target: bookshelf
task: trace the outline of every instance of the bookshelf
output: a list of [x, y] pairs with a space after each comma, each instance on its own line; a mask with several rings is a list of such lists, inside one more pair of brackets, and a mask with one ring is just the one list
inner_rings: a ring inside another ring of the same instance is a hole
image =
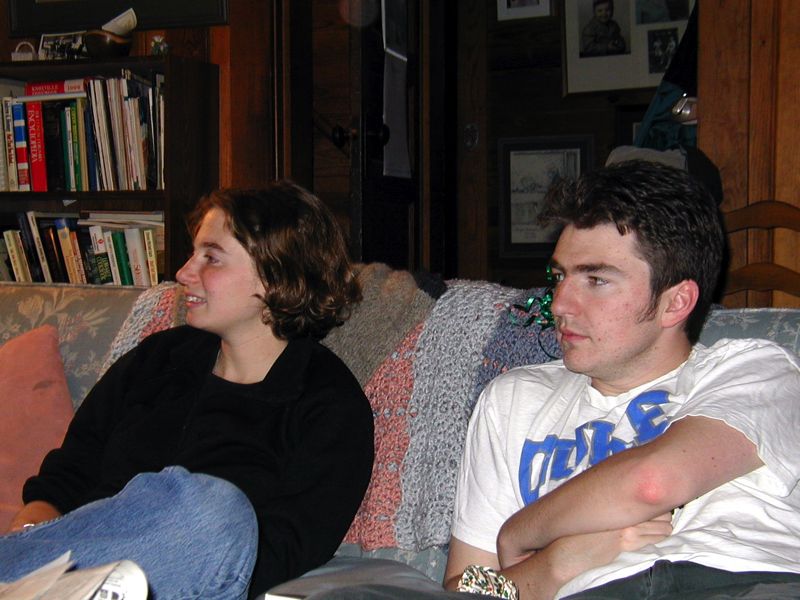
[[31, 192], [0, 192], [0, 215], [12, 215], [21, 211], [74, 212], [91, 210], [142, 211], [163, 211], [165, 224], [164, 279], [172, 279], [187, 257], [191, 244], [185, 225], [185, 216], [200, 196], [218, 186], [219, 158], [219, 142], [218, 69], [216, 65], [176, 56], [159, 57], [133, 57], [100, 61], [40, 61], [0, 63], [0, 78], [29, 82], [58, 81], [92, 76], [119, 77], [123, 68], [146, 78], [157, 72], [164, 74], [164, 189], [140, 191]]

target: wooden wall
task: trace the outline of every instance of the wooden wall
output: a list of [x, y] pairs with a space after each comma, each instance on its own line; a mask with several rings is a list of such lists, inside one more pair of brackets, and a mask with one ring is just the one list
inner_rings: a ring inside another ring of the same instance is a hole
[[[800, 197], [797, 192], [800, 155], [796, 150], [796, 138], [800, 125], [800, 113], [797, 108], [800, 100], [800, 4], [794, 0], [703, 0], [700, 22], [698, 143], [720, 168], [725, 196], [723, 210], [729, 210], [767, 199], [775, 199], [800, 206]], [[800, 271], [800, 235], [789, 231], [777, 230], [774, 235], [766, 232], [737, 233], [730, 237], [731, 268], [762, 261], [773, 262]], [[800, 298], [785, 294], [764, 292], [742, 292], [724, 298], [726, 306], [800, 306]]]

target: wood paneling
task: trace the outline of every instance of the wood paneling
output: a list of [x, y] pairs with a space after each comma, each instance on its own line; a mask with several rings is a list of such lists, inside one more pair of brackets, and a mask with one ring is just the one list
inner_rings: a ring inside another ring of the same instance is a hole
[[[800, 123], [796, 107], [800, 97], [797, 81], [800, 74], [800, 4], [791, 0], [703, 0], [700, 12], [700, 41], [698, 71], [699, 121], [698, 128], [698, 144], [720, 168], [725, 196], [723, 210], [727, 211], [768, 199], [779, 200], [798, 205], [797, 174], [800, 170], [800, 157], [794, 148], [797, 129]], [[778, 230], [773, 234], [757, 231], [729, 235], [731, 269], [758, 262], [773, 262], [798, 269], [798, 241], [795, 233]], [[741, 292], [724, 297], [725, 306], [799, 306], [800, 298], [778, 293]], [[731, 40], [739, 40], [747, 43], [731, 44]]]

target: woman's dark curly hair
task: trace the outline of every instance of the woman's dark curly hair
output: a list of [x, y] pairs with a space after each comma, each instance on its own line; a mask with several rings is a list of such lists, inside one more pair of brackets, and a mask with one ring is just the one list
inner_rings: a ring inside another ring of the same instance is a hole
[[226, 214], [228, 229], [253, 258], [266, 291], [260, 298], [265, 304], [263, 322], [270, 326], [277, 337], [285, 340], [309, 336], [320, 340], [334, 327], [340, 325], [349, 317], [351, 305], [361, 300], [361, 290], [349, 259], [343, 235], [332, 214], [316, 196], [292, 182], [284, 180], [270, 183], [264, 190], [220, 189], [202, 197], [188, 219], [190, 234], [195, 235], [206, 213], [214, 207]]

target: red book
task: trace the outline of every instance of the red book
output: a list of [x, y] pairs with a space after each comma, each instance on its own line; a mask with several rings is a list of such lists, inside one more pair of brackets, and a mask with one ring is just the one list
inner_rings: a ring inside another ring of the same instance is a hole
[[77, 79], [69, 79], [57, 81], [39, 82], [28, 82], [25, 86], [25, 95], [59, 94], [64, 93], [84, 92], [85, 88], [84, 84], [85, 80], [82, 77]]
[[42, 105], [41, 101], [35, 101], [26, 103], [27, 115], [28, 139], [28, 153], [31, 187], [32, 191], [48, 191], [43, 128]]

